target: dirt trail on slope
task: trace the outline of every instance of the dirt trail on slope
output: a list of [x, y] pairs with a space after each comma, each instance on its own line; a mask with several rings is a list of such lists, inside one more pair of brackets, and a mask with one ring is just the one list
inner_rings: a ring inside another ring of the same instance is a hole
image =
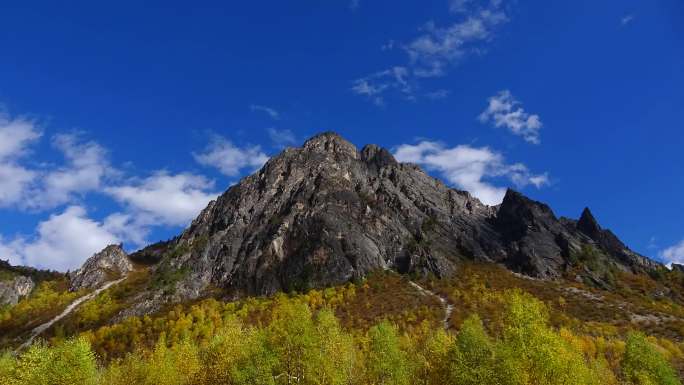
[[412, 286], [422, 294], [426, 296], [431, 296], [435, 297], [439, 300], [442, 305], [444, 309], [445, 315], [442, 321], [443, 326], [446, 331], [449, 327], [449, 320], [453, 312], [454, 306], [453, 304], [449, 302], [447, 298], [427, 289], [412, 281], [409, 281], [410, 285]]
[[107, 282], [99, 288], [92, 292], [77, 299], [69, 305], [67, 307], [63, 312], [44, 324], [38, 326], [32, 330], [30, 336], [15, 352], [19, 352], [29, 347], [35, 338], [48, 329], [55, 323], [67, 316], [81, 304], [95, 297], [108, 288], [119, 283], [127, 277], [122, 278], [114, 281]]

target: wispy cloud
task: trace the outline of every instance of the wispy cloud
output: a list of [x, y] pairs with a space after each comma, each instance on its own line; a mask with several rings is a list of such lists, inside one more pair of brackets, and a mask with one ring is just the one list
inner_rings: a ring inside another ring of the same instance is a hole
[[423, 28], [424, 33], [402, 47], [409, 56], [414, 74], [419, 77], [435, 77], [444, 76], [451, 67], [470, 53], [479, 51], [483, 48], [475, 46], [477, 43], [484, 42], [492, 38], [495, 27], [507, 21], [507, 15], [497, 6], [480, 10], [468, 16], [463, 20], [446, 27], [439, 27], [433, 22], [428, 22]]
[[425, 97], [432, 100], [439, 100], [444, 99], [448, 97], [450, 93], [450, 91], [445, 89], [437, 89], [439, 90], [432, 91], [425, 94]]
[[492, 122], [497, 127], [505, 127], [514, 134], [522, 137], [528, 142], [535, 144], [540, 144], [540, 130], [542, 127], [542, 123], [538, 115], [525, 112], [520, 102], [516, 100], [508, 90], [503, 90], [496, 95], [489, 98], [487, 108], [480, 114], [479, 119], [482, 123]]
[[200, 164], [216, 168], [223, 174], [230, 177], [238, 176], [245, 168], [252, 170], [262, 166], [269, 158], [261, 149], [258, 145], [242, 147], [237, 146], [227, 139], [218, 135], [212, 137], [210, 144], [200, 153], [193, 153], [195, 160]]
[[284, 129], [280, 130], [275, 128], [269, 128], [268, 130], [269, 136], [274, 146], [278, 148], [282, 148], [296, 143], [297, 139], [295, 135], [292, 131], [288, 129]]
[[669, 266], [674, 263], [684, 265], [684, 239], [678, 243], [661, 251], [660, 256], [665, 263]]
[[[366, 97], [379, 106], [384, 103], [384, 95], [391, 91], [398, 91], [406, 99], [414, 100], [420, 79], [443, 76], [469, 54], [485, 52], [484, 44], [492, 39], [497, 28], [509, 20], [501, 0], [489, 0], [482, 5], [480, 1], [466, 0], [450, 2], [450, 9], [458, 20], [448, 26], [439, 26], [431, 21], [422, 26], [420, 35], [404, 44], [391, 41], [382, 47], [383, 51], [397, 47], [407, 54], [407, 62], [373, 74], [354, 80], [352, 89], [355, 93]], [[404, 73], [399, 80], [392, 71], [400, 67]]]
[[402, 162], [409, 162], [421, 165], [440, 174], [450, 183], [469, 192], [486, 204], [493, 205], [501, 203], [505, 194], [506, 187], [494, 185], [494, 180], [504, 178], [520, 188], [530, 185], [539, 188], [549, 184], [548, 174], [534, 174], [522, 163], [508, 164], [503, 155], [487, 147], [474, 147], [467, 145], [460, 145], [450, 148], [439, 142], [431, 141], [422, 141], [416, 144], [402, 144], [394, 152], [396, 159]]
[[280, 120], [280, 115], [278, 111], [270, 107], [262, 105], [258, 105], [252, 104], [249, 109], [253, 112], [263, 112], [269, 115], [272, 119], [276, 120]]
[[625, 26], [629, 24], [634, 21], [635, 17], [634, 15], [630, 14], [623, 16], [620, 20], [622, 26]]
[[383, 93], [390, 89], [397, 90], [407, 99], [414, 99], [413, 88], [409, 83], [409, 70], [405, 67], [397, 66], [370, 75], [353, 81], [352, 91], [359, 95], [366, 96], [377, 105], [384, 105]]
[[357, 10], [360, 6], [360, 0], [351, 0], [349, 4], [349, 8], [353, 11]]
[[449, 10], [454, 13], [463, 13], [468, 11], [468, 6], [474, 1], [472, 0], [451, 0], [449, 3]]

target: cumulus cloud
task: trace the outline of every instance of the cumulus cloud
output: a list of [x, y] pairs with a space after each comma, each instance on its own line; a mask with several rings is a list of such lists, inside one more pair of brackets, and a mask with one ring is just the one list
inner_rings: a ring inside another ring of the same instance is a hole
[[28, 147], [42, 136], [41, 132], [32, 121], [21, 118], [16, 118], [12, 119], [8, 116], [4, 114], [0, 114], [0, 207], [5, 207], [16, 204], [21, 202], [27, 190], [37, 177], [37, 173], [27, 168], [20, 164], [20, 160], [28, 151]]
[[502, 90], [496, 95], [489, 98], [487, 108], [480, 114], [479, 119], [482, 123], [492, 122], [495, 127], [505, 127], [514, 134], [522, 137], [528, 142], [535, 144], [540, 144], [540, 130], [542, 127], [542, 123], [538, 115], [525, 112], [520, 102], [516, 100], [508, 90]]
[[[383, 51], [399, 48], [408, 56], [407, 63], [357, 79], [353, 81], [352, 91], [367, 98], [377, 105], [381, 105], [385, 102], [383, 95], [391, 91], [399, 91], [401, 95], [410, 100], [416, 99], [412, 90], [417, 89], [421, 78], [431, 78], [444, 76], [453, 67], [469, 54], [482, 53], [485, 49], [484, 44], [492, 39], [498, 27], [509, 20], [501, 0], [476, 1], [472, 0], [452, 0], [449, 5], [450, 10], [458, 20], [446, 26], [439, 26], [431, 21], [425, 24], [421, 30], [420, 34], [406, 43], [398, 43], [394, 41], [382, 47]], [[400, 79], [392, 71], [397, 68], [402, 69], [403, 73]]]
[[257, 105], [253, 104], [251, 105], [250, 106], [250, 110], [254, 112], [263, 112], [270, 116], [271, 118], [275, 120], [279, 120], [280, 119], [280, 115], [278, 111], [270, 107], [262, 105]]
[[37, 128], [34, 122], [21, 118], [17, 118], [11, 119], [8, 115], [0, 113], [0, 161], [17, 158], [26, 152], [28, 145], [40, 138], [42, 135], [41, 131]]
[[0, 238], [0, 258], [8, 258], [12, 264], [28, 265], [43, 268], [63, 271], [76, 269], [88, 258], [108, 245], [121, 242], [121, 238], [111, 230], [106, 222], [99, 222], [88, 217], [85, 209], [80, 206], [70, 206], [61, 213], [52, 215], [46, 220], [39, 223], [34, 238], [18, 237], [8, 242], [4, 242]]
[[[209, 202], [217, 197], [218, 193], [213, 192], [214, 184], [203, 176], [184, 173], [173, 175], [163, 172], [158, 172], [155, 174], [142, 180], [125, 185], [105, 188], [105, 192], [121, 203], [125, 205], [135, 218], [136, 223], [140, 226], [156, 224], [160, 225], [181, 226], [189, 224]], [[119, 223], [126, 224], [127, 217], [119, 217]]]
[[684, 239], [682, 241], [676, 244], [661, 251], [660, 254], [661, 259], [669, 266], [674, 263], [676, 264], [680, 264], [684, 265]]
[[41, 186], [36, 190], [32, 192], [31, 197], [27, 198], [27, 206], [34, 208], [52, 208], [72, 201], [75, 195], [101, 190], [104, 182], [108, 178], [116, 176], [120, 173], [110, 165], [107, 156], [107, 151], [100, 145], [93, 141], [84, 141], [78, 134], [57, 134], [52, 139], [52, 146], [62, 153], [66, 164], [43, 173], [41, 177]]
[[547, 174], [532, 174], [525, 165], [520, 163], [510, 164], [506, 163], [503, 155], [494, 151], [487, 147], [472, 147], [468, 145], [460, 145], [450, 148], [439, 142], [429, 141], [422, 141], [414, 145], [408, 144], [399, 145], [394, 154], [398, 161], [416, 163], [439, 173], [450, 183], [469, 192], [486, 204], [493, 205], [501, 203], [505, 194], [506, 188], [494, 185], [492, 179], [507, 179], [520, 188], [529, 185], [533, 185], [538, 188], [548, 184], [549, 182]]
[[232, 177], [239, 175], [246, 167], [252, 170], [261, 167], [269, 158], [261, 149], [258, 145], [241, 148], [236, 146], [231, 142], [225, 138], [220, 136], [214, 136], [205, 151], [201, 153], [193, 153], [195, 160], [200, 164], [217, 168], [221, 173], [227, 176]]
[[21, 202], [28, 188], [35, 179], [36, 177], [36, 173], [23, 167], [9, 163], [0, 163], [0, 207], [4, 207], [16, 204]]

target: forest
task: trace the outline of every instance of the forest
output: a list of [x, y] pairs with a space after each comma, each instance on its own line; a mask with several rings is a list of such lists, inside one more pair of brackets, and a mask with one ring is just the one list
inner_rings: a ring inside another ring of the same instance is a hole
[[[534, 281], [522, 280], [502, 271], [474, 266], [468, 270], [468, 279], [449, 283], [439, 279], [423, 283], [435, 291], [448, 293], [449, 300], [456, 305], [445, 329], [441, 320], [444, 314], [437, 298], [411, 290], [408, 277], [386, 272], [376, 274], [361, 282], [303, 293], [279, 294], [270, 298], [250, 298], [240, 301], [223, 301], [210, 298], [190, 304], [176, 305], [157, 315], [127, 318], [117, 323], [105, 322], [120, 307], [130, 287], [123, 286], [101, 294], [55, 328], [44, 340], [15, 355], [10, 349], [0, 357], [0, 385], [57, 384], [194, 384], [399, 384], [552, 384], [681, 384], [680, 372], [684, 356], [684, 344], [654, 330], [596, 320], [585, 320], [572, 298], [556, 298], [551, 287], [537, 292]], [[22, 313], [32, 310], [31, 300], [37, 309], [65, 295], [52, 293], [47, 284], [22, 305]], [[1, 326], [12, 321], [13, 312], [7, 308]]]

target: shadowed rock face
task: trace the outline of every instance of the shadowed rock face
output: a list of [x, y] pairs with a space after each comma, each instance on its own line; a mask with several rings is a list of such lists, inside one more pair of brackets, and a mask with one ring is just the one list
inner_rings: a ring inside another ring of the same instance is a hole
[[[244, 179], [208, 205], [181, 236], [155, 249], [156, 255], [164, 255], [156, 270], [180, 270], [185, 272], [175, 285], [172, 301], [198, 297], [209, 287], [222, 288], [236, 296], [243, 294], [270, 294], [279, 290], [302, 289], [342, 283], [362, 276], [375, 269], [389, 268], [408, 273], [448, 276], [457, 271], [459, 262], [465, 259], [501, 263], [513, 270], [537, 277], [553, 279], [560, 276], [566, 267], [569, 256], [588, 244], [597, 247], [623, 269], [639, 271], [656, 268], [660, 265], [629, 250], [609, 231], [601, 229], [587, 209], [580, 220], [558, 219], [547, 205], [531, 200], [510, 189], [500, 206], [486, 206], [466, 192], [453, 189], [427, 174], [415, 165], [398, 163], [388, 151], [375, 145], [369, 145], [360, 150], [337, 134], [325, 133], [311, 138], [300, 148], [289, 148], [270, 160], [260, 171]], [[162, 294], [156, 293], [145, 300], [145, 312], [156, 307], [149, 301], [157, 301]]]
[[108, 281], [118, 278], [125, 275], [133, 269], [133, 266], [127, 255], [123, 250], [120, 245], [110, 245], [87, 260], [80, 269], [73, 272], [69, 275], [70, 281], [70, 290], [75, 291], [81, 289], [92, 289], [97, 288]]

